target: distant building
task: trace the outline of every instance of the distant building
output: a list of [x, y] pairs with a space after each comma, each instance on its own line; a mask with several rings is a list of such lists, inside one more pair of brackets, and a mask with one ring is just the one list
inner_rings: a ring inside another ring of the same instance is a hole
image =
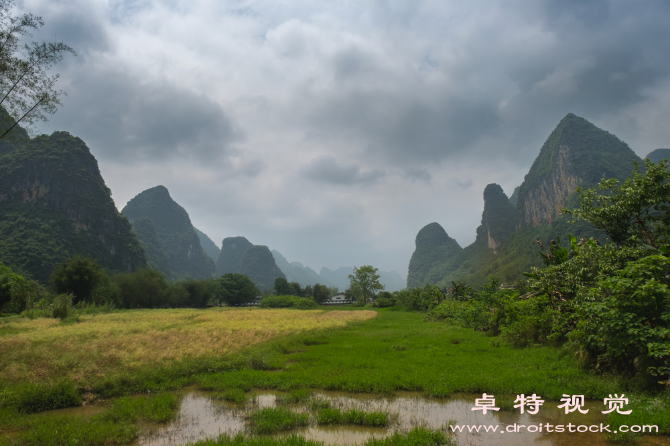
[[349, 304], [353, 302], [352, 300], [347, 298], [345, 294], [346, 293], [339, 293], [334, 295], [322, 302], [320, 303], [323, 305]]

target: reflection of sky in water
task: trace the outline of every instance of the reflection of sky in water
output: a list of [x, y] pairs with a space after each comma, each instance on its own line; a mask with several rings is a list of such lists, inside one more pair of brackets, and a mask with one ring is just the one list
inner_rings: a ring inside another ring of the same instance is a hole
[[[392, 434], [394, 430], [406, 431], [416, 426], [423, 426], [433, 429], [443, 428], [451, 420], [461, 425], [499, 425], [498, 432], [458, 433], [458, 445], [515, 445], [532, 443], [536, 445], [602, 445], [609, 444], [602, 435], [593, 433], [553, 433], [524, 431], [520, 433], [500, 432], [507, 425], [568, 425], [601, 425], [607, 417], [599, 412], [605, 409], [601, 401], [587, 401], [588, 414], [574, 413], [566, 415], [563, 409], [557, 409], [558, 402], [545, 401], [537, 415], [519, 414], [518, 410], [483, 413], [472, 411], [476, 399], [482, 395], [460, 394], [445, 400], [426, 399], [415, 393], [400, 393], [394, 397], [374, 397], [348, 394], [340, 392], [320, 392], [313, 396], [329, 399], [334, 407], [345, 409], [355, 408], [367, 411], [384, 410], [397, 415], [397, 422], [389, 428], [374, 428], [350, 426], [312, 426], [291, 431], [309, 439], [321, 441], [328, 445], [334, 445], [362, 443], [372, 436], [379, 438]], [[206, 438], [214, 438], [223, 432], [233, 435], [244, 431], [245, 424], [244, 415], [249, 408], [272, 407], [276, 403], [274, 394], [266, 392], [254, 394], [255, 403], [242, 409], [227, 403], [210, 400], [207, 393], [190, 391], [183, 397], [179, 417], [173, 422], [141, 438], [139, 444], [143, 446], [162, 446], [184, 444]], [[670, 445], [669, 437], [647, 437], [640, 443], [647, 445]], [[293, 410], [305, 410], [295, 406]]]

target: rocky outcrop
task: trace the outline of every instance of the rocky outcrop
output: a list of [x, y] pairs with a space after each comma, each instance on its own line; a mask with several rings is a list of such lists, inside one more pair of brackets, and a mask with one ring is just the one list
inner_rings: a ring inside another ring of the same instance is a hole
[[490, 184], [486, 186], [484, 193], [484, 210], [482, 216], [482, 229], [477, 231], [480, 234], [485, 234], [486, 238], [485, 244], [495, 255], [502, 243], [504, 243], [515, 230], [516, 210], [507, 197], [500, 186], [496, 184]]
[[528, 226], [534, 227], [550, 222], [558, 217], [560, 209], [567, 206], [569, 197], [580, 186], [588, 187], [597, 184], [601, 179], [614, 177], [624, 179], [630, 176], [634, 161], [641, 162], [640, 158], [623, 142], [611, 134], [598, 128], [584, 119], [568, 113], [562, 120], [546, 141], [519, 189], [517, 201], [517, 227]]
[[217, 271], [220, 276], [228, 273], [240, 273], [240, 270], [244, 256], [248, 250], [255, 246], [244, 237], [239, 236], [237, 237], [230, 237], [226, 238], [222, 241], [222, 245], [219, 257], [216, 263]]
[[[129, 221], [119, 213], [100, 173], [97, 162], [84, 142], [66, 132], [54, 132], [51, 136], [41, 135], [16, 147], [9, 153], [0, 158], [0, 258], [13, 269], [46, 283], [55, 265], [75, 255], [93, 258], [110, 272], [130, 272], [147, 266], [143, 249], [131, 229]], [[20, 133], [15, 141], [22, 142]]]
[[429, 283], [436, 283], [440, 281], [444, 275], [446, 266], [452, 259], [463, 250], [456, 241], [447, 235], [443, 228], [439, 224], [434, 222], [427, 225], [420, 230], [416, 237], [415, 242], [416, 248], [410, 260], [408, 271], [407, 284], [409, 288], [420, 286]]
[[240, 273], [249, 277], [261, 291], [268, 290], [273, 288], [275, 279], [280, 277], [285, 279], [286, 277], [276, 264], [273, 256], [267, 246], [259, 245], [255, 245], [248, 249], [244, 255], [240, 268]]
[[158, 186], [145, 190], [129, 201], [121, 212], [132, 221], [144, 218], [151, 220], [155, 228], [156, 234], [169, 260], [170, 270], [175, 278], [185, 278], [189, 277], [200, 279], [212, 277], [216, 271], [215, 263], [202, 249], [199, 238], [193, 227], [188, 214], [184, 209], [172, 199], [167, 189], [163, 186]]

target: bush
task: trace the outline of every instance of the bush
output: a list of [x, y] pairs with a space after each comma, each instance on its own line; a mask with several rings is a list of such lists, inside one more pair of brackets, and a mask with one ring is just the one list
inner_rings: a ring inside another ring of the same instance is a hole
[[670, 376], [670, 289], [670, 258], [660, 255], [653, 255], [631, 262], [611, 277], [602, 277], [595, 286], [586, 292], [577, 311], [578, 319], [577, 327], [568, 334], [571, 344], [585, 352], [597, 370], [648, 374], [657, 378], [668, 380]]
[[82, 401], [72, 383], [66, 382], [62, 382], [52, 385], [41, 384], [35, 383], [24, 383], [2, 393], [2, 406], [10, 408], [20, 413], [27, 414], [70, 407], [80, 406]]
[[70, 312], [72, 308], [73, 294], [60, 294], [54, 298], [52, 305], [52, 318], [59, 318], [62, 320], [66, 318]]
[[284, 295], [280, 296], [267, 296], [260, 301], [259, 308], [285, 308], [308, 309], [312, 309], [317, 308], [317, 303], [310, 299], [293, 296]]

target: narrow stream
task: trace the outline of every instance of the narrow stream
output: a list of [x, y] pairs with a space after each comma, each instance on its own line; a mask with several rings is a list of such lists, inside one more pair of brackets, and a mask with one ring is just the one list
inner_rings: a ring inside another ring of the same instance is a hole
[[[536, 415], [520, 414], [517, 410], [482, 413], [470, 410], [475, 406], [475, 399], [482, 395], [460, 394], [448, 399], [427, 399], [417, 393], [400, 393], [392, 397], [383, 397], [337, 392], [317, 392], [311, 397], [329, 400], [334, 407], [343, 409], [382, 410], [398, 415], [395, 421], [389, 428], [376, 428], [352, 426], [318, 426], [314, 424], [291, 431], [308, 439], [322, 441], [327, 445], [346, 445], [361, 444], [371, 437], [381, 438], [390, 435], [395, 431], [406, 431], [417, 426], [423, 426], [433, 429], [444, 429], [450, 421], [464, 427], [465, 432], [456, 433], [459, 445], [517, 445], [521, 444], [550, 445], [611, 445], [601, 433], [584, 432], [567, 432], [568, 423], [575, 425], [599, 425], [605, 422], [606, 416], [602, 414], [602, 401], [587, 401], [586, 408], [590, 409], [587, 414], [575, 412], [566, 415], [563, 410], [556, 407], [561, 403], [546, 401]], [[275, 406], [275, 393], [259, 392], [252, 395], [253, 402], [241, 407], [229, 403], [212, 400], [207, 392], [189, 390], [183, 397], [179, 416], [172, 422], [157, 428], [141, 437], [137, 446], [163, 446], [184, 444], [207, 438], [214, 438], [223, 433], [234, 435], [245, 431], [245, 416], [250, 409]], [[527, 428], [520, 428], [521, 432], [510, 432], [515, 425], [566, 425], [566, 432], [560, 433], [534, 432], [528, 432]], [[645, 436], [639, 444], [646, 445], [670, 445], [670, 437]], [[496, 432], [468, 432], [467, 425], [483, 425], [498, 426]], [[289, 408], [298, 411], [307, 411], [305, 406], [295, 405]]]

